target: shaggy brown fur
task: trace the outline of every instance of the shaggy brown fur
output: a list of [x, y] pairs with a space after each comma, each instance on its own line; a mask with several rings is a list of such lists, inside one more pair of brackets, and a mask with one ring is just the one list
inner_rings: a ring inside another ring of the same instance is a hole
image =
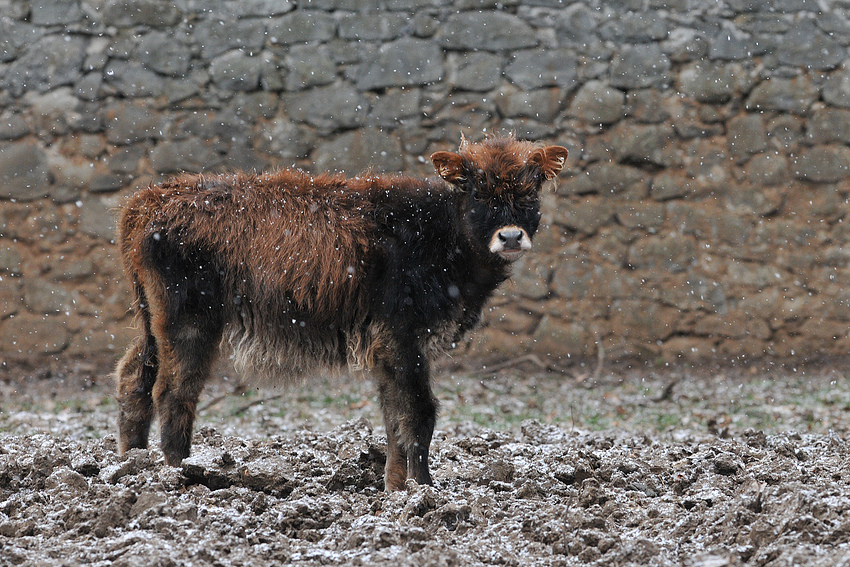
[[400, 488], [408, 476], [420, 482], [430, 482], [427, 458], [437, 407], [430, 388], [429, 360], [433, 353], [454, 343], [477, 322], [485, 300], [508, 275], [510, 262], [528, 249], [539, 220], [538, 191], [543, 180], [553, 177], [563, 166], [566, 150], [555, 145], [545, 148], [510, 138], [494, 138], [478, 144], [463, 143], [458, 153], [438, 152], [431, 158], [444, 181], [368, 174], [351, 179], [327, 174], [312, 176], [289, 169], [260, 175], [181, 176], [141, 191], [129, 199], [120, 218], [119, 241], [126, 270], [132, 282], [144, 332], [118, 365], [120, 450], [146, 446], [154, 409], [158, 414], [165, 460], [174, 466], [188, 455], [197, 401], [222, 341], [230, 342], [238, 366], [265, 376], [306, 374], [317, 366], [362, 366], [374, 369], [388, 433], [387, 488]]

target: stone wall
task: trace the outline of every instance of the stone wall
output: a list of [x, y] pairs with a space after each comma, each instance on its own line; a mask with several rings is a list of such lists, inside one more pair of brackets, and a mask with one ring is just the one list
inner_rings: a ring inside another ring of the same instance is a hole
[[430, 173], [428, 154], [456, 146], [462, 131], [473, 140], [489, 132], [513, 130], [521, 136], [571, 147], [568, 171], [545, 197], [544, 226], [536, 241], [536, 253], [523, 260], [512, 283], [497, 298], [472, 349], [508, 355], [534, 351], [555, 356], [594, 356], [600, 344], [610, 356], [674, 357], [788, 357], [846, 353], [850, 347], [848, 172], [850, 165], [850, 3], [846, 0], [522, 0], [177, 0], [0, 0], [0, 358], [116, 356], [133, 334], [129, 300], [113, 241], [114, 213], [126, 194], [175, 172], [298, 165], [306, 169], [357, 172], [371, 164], [378, 170]]

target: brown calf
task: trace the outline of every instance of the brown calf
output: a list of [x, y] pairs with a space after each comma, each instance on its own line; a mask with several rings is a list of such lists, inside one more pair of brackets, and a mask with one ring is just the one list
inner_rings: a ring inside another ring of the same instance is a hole
[[119, 241], [125, 267], [132, 283], [144, 332], [120, 361], [117, 370], [121, 451], [146, 446], [153, 413], [157, 413], [166, 463], [177, 466], [189, 453], [197, 401], [222, 342], [230, 344], [237, 367], [266, 376], [306, 375], [318, 367], [366, 367], [375, 373], [387, 434], [386, 489], [400, 489], [408, 477], [431, 484], [427, 457], [438, 409], [430, 386], [429, 362], [435, 353], [456, 343], [479, 319], [485, 301], [509, 275], [511, 262], [528, 249], [539, 222], [539, 190], [543, 182], [562, 170], [568, 150], [558, 146], [542, 147], [506, 136], [472, 144], [463, 141], [458, 153], [436, 152], [431, 158], [442, 180], [370, 175], [352, 178], [325, 174], [313, 177], [292, 169], [259, 175], [182, 176], [142, 190], [129, 199], [120, 218]]

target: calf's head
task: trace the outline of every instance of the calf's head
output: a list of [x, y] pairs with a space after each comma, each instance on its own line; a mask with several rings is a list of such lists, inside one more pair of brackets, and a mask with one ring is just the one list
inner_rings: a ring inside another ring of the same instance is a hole
[[543, 147], [527, 141], [519, 141], [512, 137], [494, 137], [479, 143], [469, 143], [463, 138], [458, 153], [443, 151], [434, 153], [430, 158], [439, 175], [465, 195], [464, 208], [465, 229], [472, 239], [482, 243], [491, 253], [509, 261], [514, 261], [531, 248], [531, 240], [538, 227], [540, 216], [539, 192], [543, 182], [556, 176], [564, 166], [568, 151], [560, 146]]

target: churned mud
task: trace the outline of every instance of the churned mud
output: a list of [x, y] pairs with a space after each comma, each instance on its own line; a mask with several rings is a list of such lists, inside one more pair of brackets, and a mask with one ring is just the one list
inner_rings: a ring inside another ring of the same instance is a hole
[[370, 384], [360, 379], [315, 382], [284, 390], [246, 390], [223, 378], [211, 385], [202, 401], [192, 454], [179, 468], [166, 466], [157, 446], [117, 456], [114, 429], [115, 407], [108, 378], [91, 366], [59, 372], [4, 369], [0, 380], [0, 565], [606, 565], [673, 565], [720, 567], [727, 565], [850, 565], [850, 391], [841, 362], [805, 368], [784, 367], [680, 369], [623, 366], [599, 372], [578, 365], [558, 374], [519, 364], [498, 370], [443, 369], [437, 380], [443, 411], [431, 452], [435, 486], [408, 485], [404, 492], [383, 493], [384, 438]]

